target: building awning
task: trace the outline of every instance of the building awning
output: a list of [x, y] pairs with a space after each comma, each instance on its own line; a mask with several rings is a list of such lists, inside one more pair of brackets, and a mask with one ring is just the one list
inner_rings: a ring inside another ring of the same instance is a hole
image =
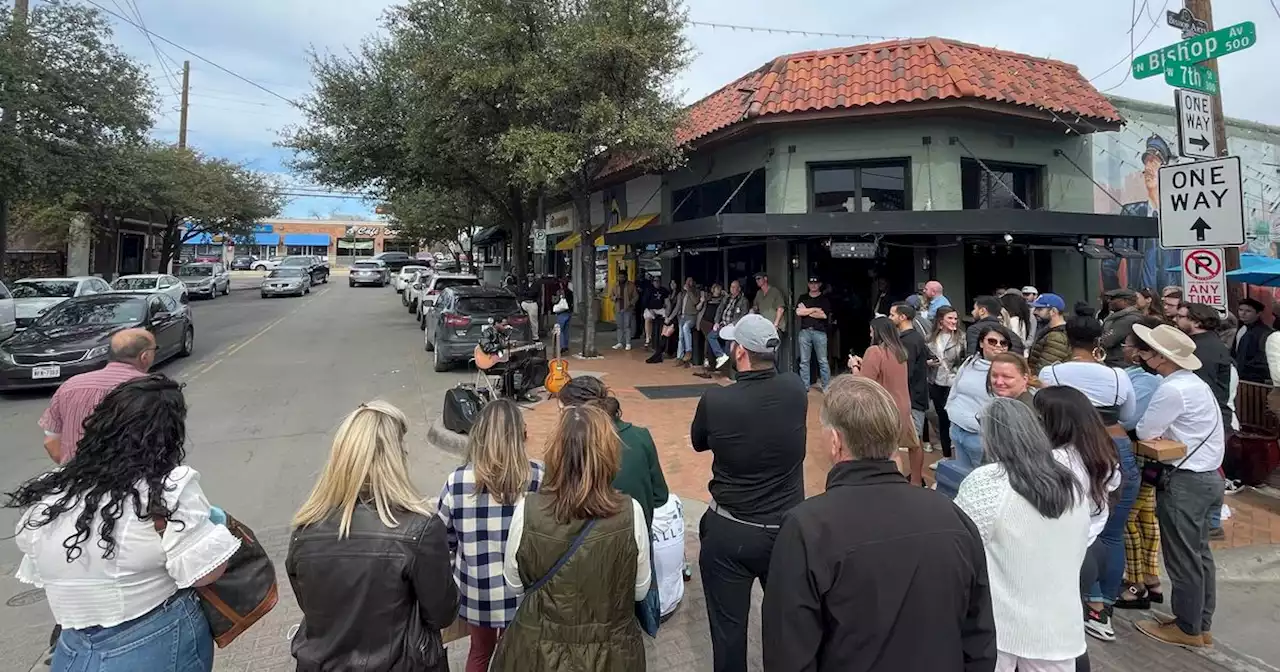
[[[647, 226], [658, 219], [658, 214], [647, 214], [625, 219], [611, 227], [603, 235], [596, 237], [595, 246], [598, 247], [606, 245], [606, 236], [627, 232], [637, 231]], [[570, 251], [577, 245], [581, 238], [581, 233], [573, 233], [556, 245], [556, 251]], [[626, 244], [611, 242], [607, 244]]]
[[279, 244], [280, 238], [279, 234], [261, 233], [254, 233], [254, 244], [262, 246], [274, 246]]
[[205, 232], [201, 232], [184, 241], [183, 244], [188, 245], [209, 245], [214, 244], [210, 233]]
[[493, 226], [483, 229], [474, 236], [471, 242], [475, 246], [480, 246], [496, 244], [505, 238], [506, 230], [499, 226]]
[[736, 237], [826, 237], [884, 235], [992, 235], [1011, 234], [1015, 239], [1019, 235], [1106, 238], [1158, 238], [1158, 222], [1156, 218], [1122, 215], [1062, 212], [1041, 210], [995, 210], [905, 211], [774, 214], [728, 214], [605, 234], [607, 245], [643, 245], [731, 236]]
[[321, 246], [328, 247], [330, 243], [330, 236], [327, 234], [313, 233], [293, 233], [284, 235], [284, 243], [289, 246]]

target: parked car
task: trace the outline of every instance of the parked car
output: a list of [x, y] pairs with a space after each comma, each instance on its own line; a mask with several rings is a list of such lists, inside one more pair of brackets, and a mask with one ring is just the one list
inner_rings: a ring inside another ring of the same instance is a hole
[[406, 252], [396, 251], [389, 251], [380, 253], [374, 256], [373, 260], [383, 262], [391, 272], [397, 272], [407, 265], [414, 264], [416, 260]]
[[253, 268], [253, 264], [257, 261], [257, 257], [245, 255], [246, 256], [237, 256], [233, 258], [230, 264], [231, 270], [250, 270]]
[[221, 263], [198, 263], [182, 265], [178, 270], [177, 275], [185, 285], [189, 295], [202, 296], [212, 300], [220, 293], [226, 296], [230, 291], [230, 274]]
[[434, 303], [438, 295], [446, 288], [457, 286], [478, 286], [482, 283], [478, 277], [468, 274], [446, 274], [437, 273], [427, 276], [421, 282], [414, 285], [416, 291], [410, 300], [409, 311], [417, 316], [420, 326], [424, 324], [423, 319], [424, 308]]
[[251, 266], [251, 270], [260, 271], [267, 271], [275, 269], [282, 262], [280, 257], [273, 256], [267, 259], [256, 259]]
[[428, 280], [436, 271], [432, 269], [422, 270], [414, 271], [405, 282], [405, 287], [401, 294], [402, 305], [409, 306], [411, 302], [418, 299], [422, 293], [420, 285], [424, 285]]
[[411, 281], [419, 271], [429, 271], [430, 267], [425, 265], [415, 264], [403, 266], [398, 272], [393, 274], [391, 283], [394, 290], [402, 295], [403, 302], [403, 294], [406, 288], [411, 285]]
[[10, 292], [3, 282], [0, 282], [0, 343], [11, 337], [16, 332], [16, 315], [15, 304]]
[[280, 261], [277, 268], [301, 268], [307, 271], [311, 278], [311, 284], [316, 284], [327, 283], [329, 274], [328, 266], [319, 264], [318, 257], [311, 255], [292, 255], [286, 257]]
[[99, 277], [83, 276], [67, 278], [31, 278], [19, 280], [11, 290], [14, 301], [17, 330], [25, 329], [42, 314], [58, 304], [70, 298], [110, 292], [112, 287]]
[[157, 348], [156, 363], [173, 357], [190, 355], [194, 347], [194, 328], [188, 307], [161, 293], [125, 292], [109, 292], [68, 299], [43, 314], [27, 329], [0, 345], [0, 391], [58, 386], [73, 375], [103, 368], [107, 363], [110, 337], [121, 329], [136, 327], [146, 328], [155, 336]]
[[263, 279], [261, 287], [261, 297], [265, 299], [274, 296], [302, 296], [310, 293], [312, 284], [310, 275], [307, 269], [299, 267], [281, 267], [273, 270]]
[[188, 303], [188, 292], [185, 284], [175, 276], [164, 274], [123, 275], [111, 283], [112, 291], [124, 291], [162, 293], [166, 294], [180, 303]]
[[505, 323], [513, 327], [512, 340], [525, 343], [533, 341], [529, 316], [520, 306], [517, 298], [507, 290], [472, 286], [451, 286], [444, 290], [426, 312], [425, 349], [433, 354], [434, 371], [445, 371], [455, 363], [468, 361], [473, 355], [474, 349], [479, 342], [484, 325]]
[[388, 267], [382, 262], [377, 260], [355, 261], [349, 269], [349, 286], [354, 287], [358, 285], [375, 285], [384, 288], [389, 281], [390, 273]]

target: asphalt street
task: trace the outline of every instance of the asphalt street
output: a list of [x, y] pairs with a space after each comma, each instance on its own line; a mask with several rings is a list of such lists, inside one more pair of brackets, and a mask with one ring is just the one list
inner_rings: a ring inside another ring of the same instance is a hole
[[[349, 288], [340, 275], [305, 298], [261, 299], [255, 289], [240, 289], [223, 298], [191, 302], [196, 330], [196, 354], [188, 359], [171, 361], [156, 369], [185, 382], [189, 409], [187, 462], [201, 473], [201, 483], [209, 499], [256, 530], [283, 530], [310, 490], [330, 448], [333, 432], [342, 418], [362, 402], [382, 398], [400, 407], [409, 416], [414, 478], [424, 492], [433, 496], [460, 458], [426, 448], [426, 426], [438, 416], [444, 390], [469, 376], [464, 372], [434, 373], [417, 324], [401, 305], [397, 294], [386, 288]], [[8, 538], [17, 518], [13, 510], [0, 510], [0, 598], [9, 602], [0, 609], [0, 660], [32, 661], [39, 653], [54, 621], [42, 597], [12, 578], [21, 554]], [[51, 392], [0, 397], [0, 489], [7, 491], [50, 466], [37, 423]]]

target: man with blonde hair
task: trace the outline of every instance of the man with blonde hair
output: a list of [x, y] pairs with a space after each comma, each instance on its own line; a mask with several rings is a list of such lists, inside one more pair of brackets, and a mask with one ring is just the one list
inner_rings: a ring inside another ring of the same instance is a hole
[[[892, 397], [877, 382], [844, 374], [833, 380], [824, 398], [821, 414], [823, 433], [820, 443], [833, 461], [824, 492], [794, 507], [785, 517], [772, 554], [762, 611], [764, 668], [772, 672], [815, 669], [993, 671], [997, 657], [995, 625], [982, 540], [976, 526], [942, 494], [910, 485], [890, 458], [897, 449], [900, 428], [898, 411]], [[838, 620], [823, 617], [831, 613], [842, 614]]]

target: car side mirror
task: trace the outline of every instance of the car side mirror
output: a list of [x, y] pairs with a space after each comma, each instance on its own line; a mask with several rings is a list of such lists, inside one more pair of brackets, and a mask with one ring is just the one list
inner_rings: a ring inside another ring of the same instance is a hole
[[152, 322], [156, 322], [164, 320], [170, 318], [170, 313], [164, 311], [160, 311], [152, 315], [151, 320]]
[[184, 304], [188, 304], [189, 302], [189, 296], [185, 293], [181, 295], [180, 299], [180, 303]]

